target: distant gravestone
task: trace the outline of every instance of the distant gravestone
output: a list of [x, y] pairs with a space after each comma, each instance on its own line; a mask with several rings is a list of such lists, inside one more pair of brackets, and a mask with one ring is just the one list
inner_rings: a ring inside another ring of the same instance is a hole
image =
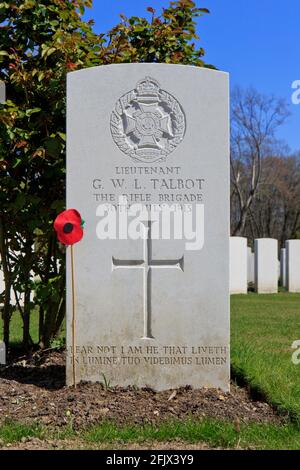
[[247, 294], [247, 239], [242, 237], [230, 237], [230, 293], [233, 294], [240, 294], [238, 293]]
[[[228, 74], [192, 66], [157, 64], [124, 64], [97, 67], [69, 73], [67, 87], [67, 205], [79, 210], [86, 222], [84, 239], [75, 247], [77, 316], [77, 347], [75, 353], [76, 380], [106, 381], [112, 385], [148, 386], [159, 391], [181, 386], [229, 388], [229, 197], [228, 134]], [[67, 383], [72, 385], [71, 306], [70, 272], [68, 272], [67, 295]]]
[[282, 248], [280, 251], [280, 282], [281, 286], [286, 287], [286, 248]]
[[278, 293], [278, 260], [277, 256], [278, 244], [277, 240], [273, 239], [265, 238], [260, 239], [255, 239], [255, 289], [257, 293]]
[[288, 240], [285, 245], [286, 247], [286, 284], [288, 292], [300, 292], [300, 240]]
[[248, 284], [254, 284], [254, 254], [252, 251], [251, 247], [247, 247], [247, 278]]
[[[0, 293], [2, 293], [3, 292], [5, 288], [4, 277], [3, 272], [1, 268], [1, 255], [0, 258]], [[1, 301], [0, 304], [1, 306]]]
[[6, 363], [6, 350], [5, 343], [2, 341], [0, 341], [0, 365], [5, 365]]
[[6, 99], [6, 90], [5, 83], [0, 81], [0, 103], [4, 103]]
[[[16, 298], [16, 294], [12, 287], [10, 293], [10, 301], [13, 306], [17, 305], [18, 302], [22, 307], [24, 304], [24, 294], [21, 295]], [[0, 257], [0, 294], [4, 293], [5, 287], [5, 281], [3, 271], [1, 268], [1, 255]], [[30, 297], [31, 301], [33, 298], [33, 292], [31, 292]], [[14, 255], [19, 255], [19, 253], [14, 251]], [[0, 308], [3, 303], [4, 302], [0, 300]], [[32, 280], [34, 276], [32, 272], [32, 274]]]

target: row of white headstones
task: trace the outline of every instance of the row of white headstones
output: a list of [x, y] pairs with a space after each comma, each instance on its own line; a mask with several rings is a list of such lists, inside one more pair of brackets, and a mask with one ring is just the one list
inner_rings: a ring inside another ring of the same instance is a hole
[[269, 238], [256, 239], [254, 245], [254, 254], [247, 244], [247, 239], [243, 237], [230, 237], [230, 294], [242, 293], [246, 294], [248, 291], [248, 287], [253, 285], [257, 293], [277, 293], [279, 284], [290, 292], [300, 292], [300, 240], [286, 240], [285, 247], [280, 250], [280, 261], [278, 258], [278, 240]]
[[[249, 285], [254, 286], [256, 293], [277, 293], [279, 284], [290, 292], [300, 292], [300, 240], [288, 240], [285, 244], [285, 248], [280, 249], [280, 260], [278, 260], [278, 241], [270, 238], [256, 239], [254, 246], [254, 254], [251, 248], [247, 246], [247, 238], [241, 237], [230, 237], [230, 294], [247, 293]], [[0, 268], [0, 292], [4, 291], [4, 282], [3, 275]], [[12, 292], [12, 304], [16, 303], [14, 294]], [[19, 302], [22, 304], [22, 297]]]

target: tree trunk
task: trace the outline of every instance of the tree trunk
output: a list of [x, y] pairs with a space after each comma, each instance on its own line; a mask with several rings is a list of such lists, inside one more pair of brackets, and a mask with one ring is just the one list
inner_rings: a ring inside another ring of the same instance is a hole
[[23, 346], [27, 351], [31, 345], [30, 328], [30, 289], [27, 287], [24, 294], [24, 299], [23, 320]]
[[237, 225], [234, 230], [232, 234], [232, 236], [243, 236], [244, 231], [247, 218], [247, 212], [248, 211], [244, 210], [241, 212], [241, 216]]
[[44, 327], [44, 306], [40, 306], [39, 309], [39, 341], [40, 347], [42, 347], [41, 340], [42, 342], [42, 338]]
[[30, 326], [31, 304], [30, 300], [31, 292], [31, 287], [30, 280], [32, 265], [32, 252], [33, 240], [29, 239], [26, 241], [24, 271], [24, 279], [25, 283], [24, 296], [23, 321], [23, 346], [27, 351], [33, 344], [30, 334]]
[[2, 218], [0, 218], [0, 252], [2, 268], [4, 280], [5, 287], [4, 294], [4, 304], [2, 318], [3, 316], [3, 339], [7, 348], [9, 346], [10, 332], [10, 323], [12, 310], [11, 303], [11, 279], [10, 272], [8, 264], [8, 250], [6, 242], [5, 232], [5, 228], [4, 223]]

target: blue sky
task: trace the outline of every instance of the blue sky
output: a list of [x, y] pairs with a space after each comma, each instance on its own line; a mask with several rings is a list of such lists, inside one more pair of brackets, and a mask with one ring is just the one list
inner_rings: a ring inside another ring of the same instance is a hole
[[[300, 27], [299, 23], [300, 13], [300, 0], [287, 0], [283, 3], [276, 0], [197, 0], [198, 6], [207, 8], [212, 12], [198, 20], [198, 33], [201, 39], [201, 45], [206, 49], [206, 61], [213, 64], [222, 70], [230, 72], [232, 86], [237, 84], [244, 87], [253, 86], [261, 92], [273, 94], [285, 98], [290, 104], [292, 114], [287, 123], [279, 132], [279, 137], [285, 140], [293, 150], [300, 150], [300, 105], [294, 105], [291, 101], [292, 90], [291, 85], [294, 80], [300, 80]], [[151, 6], [158, 10], [169, 5], [169, 0], [94, 0], [94, 6], [85, 17], [95, 19], [95, 32], [105, 32], [117, 22], [119, 13], [124, 13], [128, 16], [147, 16], [146, 7]]]

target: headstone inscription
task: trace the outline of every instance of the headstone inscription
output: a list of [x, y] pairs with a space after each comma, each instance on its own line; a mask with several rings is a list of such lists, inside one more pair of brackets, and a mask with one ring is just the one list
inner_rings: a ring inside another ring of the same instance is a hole
[[[187, 385], [217, 387], [229, 390], [229, 185], [228, 148], [228, 77], [226, 73], [188, 66], [159, 64], [123, 64], [97, 67], [70, 73], [67, 84], [67, 205], [78, 209], [85, 220], [85, 237], [75, 249], [77, 314], [76, 380], [107, 381], [112, 385], [148, 386], [160, 390]], [[72, 384], [70, 321], [71, 313], [70, 278], [67, 274], [67, 351], [67, 383]]]

